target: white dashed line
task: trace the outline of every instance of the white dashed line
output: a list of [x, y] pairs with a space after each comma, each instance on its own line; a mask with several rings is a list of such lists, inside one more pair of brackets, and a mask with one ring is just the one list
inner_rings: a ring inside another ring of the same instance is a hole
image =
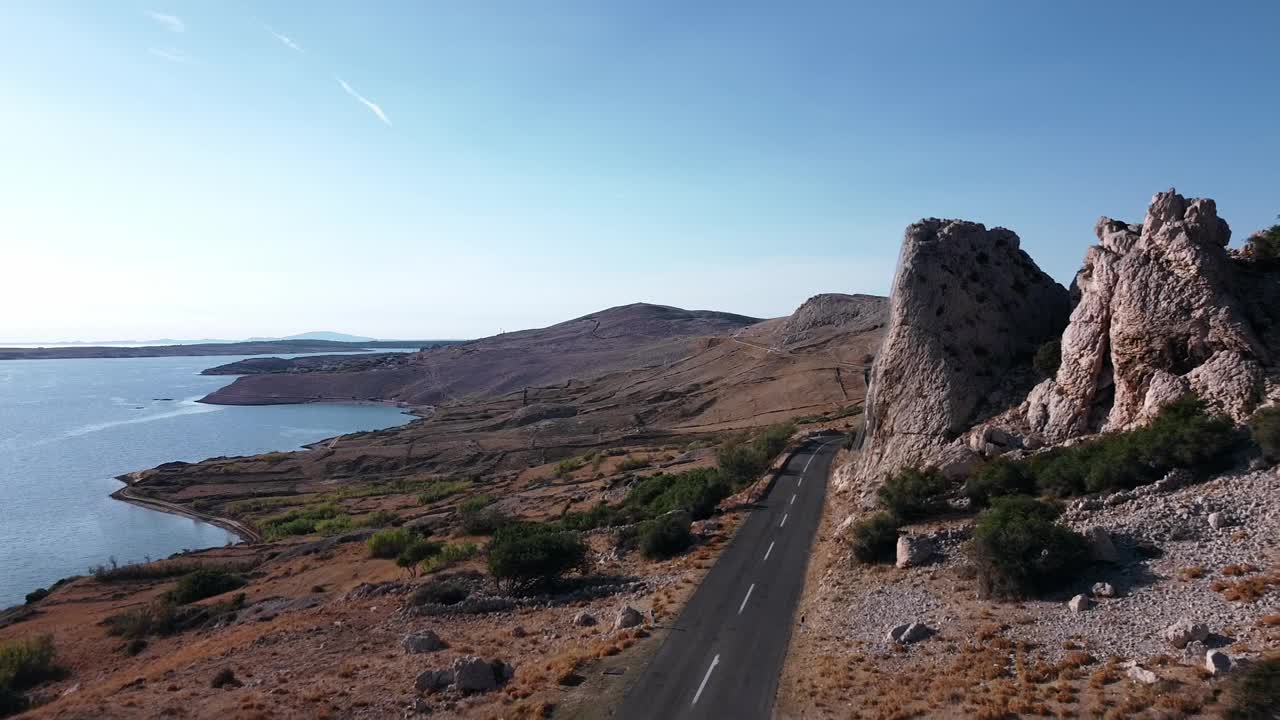
[[743, 611], [754, 589], [754, 582], [749, 588], [740, 606], [738, 613], [740, 615]]
[[764, 556], [763, 560], [766, 561], [770, 555], [775, 543], [772, 540]]
[[779, 526], [780, 528], [784, 526], [788, 517], [788, 514], [784, 514], [784, 516]]
[[713, 659], [709, 666], [699, 687], [692, 701], [691, 705], [696, 705], [702, 694], [714, 668], [719, 664], [719, 655], [717, 654]]
[[793, 505], [796, 499], [797, 495], [795, 494], [793, 494], [789, 504], [791, 504]]

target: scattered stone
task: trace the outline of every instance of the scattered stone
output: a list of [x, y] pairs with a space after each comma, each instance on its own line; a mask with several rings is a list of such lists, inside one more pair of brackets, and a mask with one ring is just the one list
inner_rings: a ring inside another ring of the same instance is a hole
[[1185, 618], [1166, 628], [1162, 634], [1163, 638], [1179, 650], [1185, 648], [1190, 642], [1195, 641], [1203, 642], [1208, 636], [1208, 628], [1203, 624], [1195, 623]]
[[639, 611], [629, 606], [625, 606], [619, 610], [614, 625], [614, 630], [629, 628], [640, 625], [643, 621], [643, 617]]
[[443, 689], [454, 683], [454, 674], [452, 670], [445, 669], [443, 670], [428, 670], [423, 672], [418, 675], [415, 681], [415, 688], [421, 692], [432, 692]]
[[1157, 675], [1150, 670], [1141, 667], [1137, 665], [1134, 665], [1127, 670], [1127, 676], [1132, 680], [1144, 684], [1155, 684], [1159, 679]]
[[1112, 584], [1105, 582], [1098, 582], [1093, 585], [1091, 589], [1091, 594], [1096, 597], [1111, 598], [1116, 597], [1116, 590]]
[[907, 535], [898, 537], [896, 548], [896, 568], [907, 568], [921, 565], [927, 562], [932, 556], [934, 552], [933, 544], [927, 537]]
[[1232, 661], [1227, 654], [1219, 650], [1210, 650], [1205, 653], [1205, 668], [1209, 673], [1215, 675], [1230, 670], [1232, 666]]
[[889, 631], [888, 640], [895, 643], [908, 644], [923, 640], [933, 634], [933, 630], [921, 623], [909, 623], [896, 626]]
[[406, 635], [403, 641], [403, 648], [407, 653], [414, 654], [433, 652], [444, 647], [444, 644], [436, 633], [430, 629], [422, 632]]
[[719, 534], [722, 530], [722, 523], [716, 519], [707, 519], [693, 522], [690, 527], [691, 533], [699, 537], [706, 538]]
[[1077, 594], [1068, 602], [1068, 606], [1073, 613], [1079, 613], [1089, 609], [1092, 604], [1088, 596], [1083, 594]]
[[1118, 561], [1119, 557], [1109, 532], [1101, 527], [1095, 526], [1088, 529], [1086, 534], [1089, 544], [1091, 554], [1095, 560], [1108, 563], [1114, 563]]
[[456, 686], [459, 690], [465, 692], [487, 692], [496, 688], [498, 683], [493, 664], [475, 656], [469, 656], [456, 659], [452, 668]]
[[1192, 641], [1185, 646], [1184, 651], [1184, 657], [1194, 663], [1198, 663], [1203, 660], [1207, 651], [1207, 647], [1203, 642], [1197, 641]]
[[433, 706], [422, 698], [415, 698], [412, 706], [412, 710], [420, 714], [431, 714], [434, 710]]
[[1229, 526], [1231, 523], [1224, 513], [1220, 512], [1213, 512], [1208, 515], [1208, 523], [1212, 529], [1217, 530]]
[[521, 626], [518, 625], [511, 629], [511, 633], [512, 637], [517, 638], [523, 638], [527, 636], [527, 631]]
[[574, 616], [572, 621], [574, 625], [585, 627], [593, 626], [597, 624], [596, 618], [592, 615], [585, 611], [580, 611]]

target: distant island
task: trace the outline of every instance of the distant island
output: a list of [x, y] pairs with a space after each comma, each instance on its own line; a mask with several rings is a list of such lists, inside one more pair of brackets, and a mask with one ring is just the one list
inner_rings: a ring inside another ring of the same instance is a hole
[[393, 340], [352, 342], [320, 339], [283, 339], [251, 341], [161, 345], [136, 347], [118, 346], [13, 347], [0, 347], [0, 360], [39, 359], [110, 358], [168, 357], [182, 356], [239, 355], [325, 353], [396, 349], [420, 349], [444, 346], [460, 342], [452, 340]]

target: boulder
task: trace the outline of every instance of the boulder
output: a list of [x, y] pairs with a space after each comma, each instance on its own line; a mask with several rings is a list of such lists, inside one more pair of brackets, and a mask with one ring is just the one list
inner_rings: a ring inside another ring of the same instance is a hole
[[615, 619], [614, 626], [615, 630], [634, 627], [642, 624], [643, 620], [642, 614], [637, 610], [629, 606], [624, 606], [619, 610]]
[[[934, 465], [950, 475], [961, 473], [978, 458], [963, 436], [990, 406], [1004, 404], [999, 392], [1017, 363], [1023, 363], [1042, 343], [1059, 335], [1070, 313], [1070, 293], [1043, 272], [1020, 247], [1020, 240], [1014, 232], [967, 221], [930, 218], [914, 223], [906, 229], [891, 292], [887, 331], [871, 370], [858, 470], [862, 479], [878, 480], [906, 465]], [[978, 442], [996, 447], [1001, 440], [1017, 445], [1012, 435], [988, 434]], [[1021, 399], [1010, 395], [1007, 405], [1014, 405]]]
[[573, 618], [572, 623], [576, 626], [587, 627], [596, 625], [597, 621], [595, 617], [586, 611], [579, 611]]
[[499, 682], [492, 663], [475, 656], [467, 656], [455, 660], [452, 670], [457, 688], [464, 692], [487, 692], [497, 688]]
[[433, 652], [444, 647], [444, 644], [436, 633], [430, 630], [419, 632], [406, 635], [402, 644], [404, 649], [407, 653], [414, 654]]
[[1114, 598], [1117, 594], [1115, 589], [1112, 584], [1105, 582], [1094, 583], [1091, 589], [1091, 594], [1096, 597], [1109, 598]]
[[1109, 532], [1101, 527], [1095, 526], [1088, 529], [1086, 535], [1092, 557], [1097, 561], [1109, 563], [1118, 562], [1119, 556]]
[[415, 681], [415, 688], [420, 692], [432, 692], [446, 688], [454, 683], [454, 675], [452, 670], [444, 669], [440, 670], [428, 670], [423, 672], [418, 675]]
[[1089, 609], [1092, 604], [1088, 596], [1083, 594], [1077, 594], [1068, 601], [1069, 609], [1074, 613], [1079, 613]]
[[722, 524], [719, 520], [713, 519], [708, 519], [693, 522], [690, 526], [690, 532], [694, 535], [703, 538], [714, 536], [722, 531]]
[[1162, 633], [1163, 638], [1176, 648], [1183, 649], [1191, 642], [1195, 641], [1202, 642], [1206, 640], [1209, 633], [1206, 625], [1199, 623], [1194, 623], [1189, 619], [1184, 618], [1167, 627]]
[[1230, 670], [1233, 663], [1229, 656], [1225, 653], [1219, 650], [1210, 650], [1205, 653], [1204, 660], [1204, 668], [1211, 674], [1215, 675]]
[[928, 537], [904, 535], [898, 538], [896, 548], [896, 567], [905, 568], [922, 565], [927, 562], [934, 555], [934, 547], [932, 542]]
[[527, 636], [527, 631], [521, 626], [518, 625], [512, 628], [511, 633], [512, 637], [517, 638], [523, 638]]
[[888, 638], [890, 642], [905, 644], [909, 644], [923, 640], [932, 635], [934, 631], [922, 623], [909, 623], [896, 626], [889, 631]]
[[1264, 392], [1262, 363], [1267, 355], [1236, 288], [1245, 286], [1226, 249], [1231, 229], [1217, 214], [1213, 199], [1186, 199], [1172, 190], [1154, 195], [1142, 225], [1132, 225], [1102, 217], [1094, 228], [1099, 244], [1089, 249], [1073, 284], [1079, 297], [1061, 341], [1061, 362], [1055, 377], [1044, 381], [1031, 392], [1021, 410], [1032, 430], [1055, 442], [1100, 431], [1128, 429], [1149, 422], [1166, 405], [1192, 391], [1214, 408], [1240, 422], [1249, 416]]
[[1141, 667], [1137, 665], [1133, 665], [1127, 669], [1126, 675], [1132, 680], [1136, 682], [1149, 685], [1157, 683], [1159, 679], [1157, 675], [1150, 670]]
[[1213, 512], [1208, 515], [1207, 519], [1208, 523], [1212, 529], [1217, 530], [1227, 527], [1231, 524], [1227, 516], [1221, 512]]

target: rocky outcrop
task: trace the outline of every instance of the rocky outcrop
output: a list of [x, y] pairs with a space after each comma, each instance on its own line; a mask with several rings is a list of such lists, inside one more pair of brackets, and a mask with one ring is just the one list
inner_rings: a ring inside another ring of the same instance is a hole
[[1100, 431], [1126, 429], [1151, 420], [1163, 406], [1192, 391], [1216, 409], [1239, 421], [1247, 417], [1262, 399], [1265, 350], [1249, 320], [1247, 309], [1236, 295], [1236, 269], [1226, 248], [1231, 232], [1211, 199], [1186, 199], [1172, 190], [1155, 195], [1141, 227], [1103, 217], [1094, 228], [1100, 244], [1090, 248], [1072, 287], [1079, 298], [1062, 339], [1061, 362], [1055, 377], [1036, 386], [1023, 408], [1029, 427], [1051, 442]]
[[887, 301], [884, 297], [858, 294], [853, 295], [830, 293], [816, 295], [805, 302], [784, 322], [782, 329], [782, 344], [787, 345], [803, 342], [822, 329], [836, 329], [848, 333], [868, 332], [884, 325], [887, 320]]
[[1011, 368], [1025, 366], [1040, 344], [1062, 332], [1070, 310], [1070, 294], [1042, 271], [1019, 247], [1019, 237], [1011, 231], [960, 220], [926, 219], [907, 228], [891, 293], [887, 334], [872, 369], [859, 476], [876, 479], [903, 466], [913, 464], [958, 468], [974, 454], [965, 443], [956, 441], [992, 403], [990, 395], [1005, 382]]

